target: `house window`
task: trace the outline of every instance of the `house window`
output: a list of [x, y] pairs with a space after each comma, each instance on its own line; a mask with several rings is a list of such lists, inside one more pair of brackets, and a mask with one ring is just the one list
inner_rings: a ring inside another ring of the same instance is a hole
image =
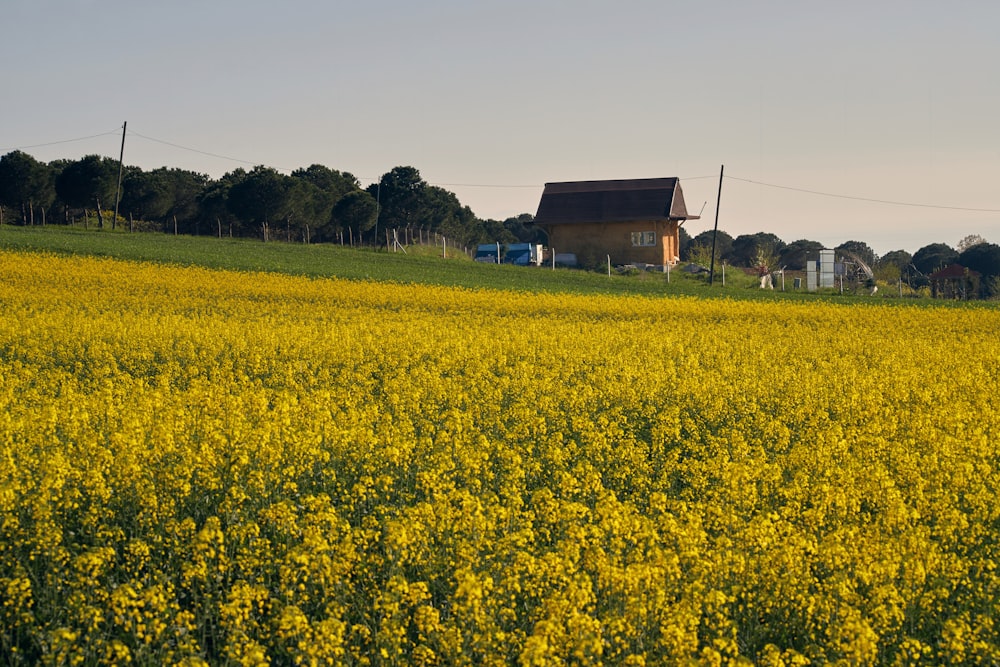
[[632, 246], [656, 246], [656, 236], [654, 231], [645, 231], [643, 232], [632, 232], [631, 236]]

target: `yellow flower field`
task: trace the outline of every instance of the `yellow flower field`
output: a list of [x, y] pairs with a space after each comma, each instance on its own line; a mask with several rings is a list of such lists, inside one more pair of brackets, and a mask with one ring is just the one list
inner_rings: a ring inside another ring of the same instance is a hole
[[0, 252], [0, 651], [3, 664], [344, 664], [348, 665], [979, 664], [1000, 662], [1000, 334], [1000, 310], [523, 294], [222, 272], [97, 259]]

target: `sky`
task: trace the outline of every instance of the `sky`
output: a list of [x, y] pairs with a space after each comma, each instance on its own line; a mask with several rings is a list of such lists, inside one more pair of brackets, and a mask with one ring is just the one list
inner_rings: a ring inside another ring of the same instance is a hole
[[832, 247], [849, 240], [865, 241], [880, 255], [899, 248], [912, 253], [930, 243], [956, 244], [970, 233], [1000, 243], [1000, 3], [984, 1], [640, 0], [447, 0], [355, 2], [336, 0], [4, 0], [0, 56], [0, 156], [17, 148], [43, 161], [97, 154], [118, 158], [125, 126], [124, 162], [147, 170], [167, 166], [219, 177], [233, 169], [265, 165], [287, 173], [316, 163], [355, 175], [366, 186], [396, 166], [415, 166], [425, 181], [452, 191], [482, 219], [535, 213], [546, 182], [678, 176], [689, 211], [702, 216], [683, 225], [692, 236], [717, 226], [733, 236], [769, 231], [786, 242], [808, 238]]

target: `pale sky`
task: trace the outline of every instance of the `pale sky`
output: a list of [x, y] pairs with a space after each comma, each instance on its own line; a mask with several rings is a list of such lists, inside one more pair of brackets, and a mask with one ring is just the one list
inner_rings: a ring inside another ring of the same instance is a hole
[[414, 166], [427, 182], [447, 188], [483, 219], [535, 212], [545, 182], [679, 176], [690, 211], [703, 217], [685, 224], [692, 236], [713, 226], [721, 165], [725, 167], [718, 227], [732, 235], [769, 231], [787, 242], [805, 238], [834, 246], [851, 239], [867, 242], [878, 254], [940, 242], [953, 246], [970, 233], [1000, 244], [1000, 2], [854, 1], [454, 0], [360, 2], [297, 0], [4, 0], [0, 60], [0, 155], [18, 148], [45, 162], [95, 153], [118, 158], [122, 123], [128, 121], [124, 162], [144, 168], [177, 167], [218, 177], [236, 168], [264, 164], [286, 172], [315, 163], [354, 174], [366, 185], [397, 165]]

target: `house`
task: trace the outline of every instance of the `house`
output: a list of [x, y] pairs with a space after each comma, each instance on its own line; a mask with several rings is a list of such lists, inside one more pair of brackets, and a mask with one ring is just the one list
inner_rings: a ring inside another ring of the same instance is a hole
[[679, 227], [686, 219], [699, 219], [687, 213], [679, 178], [662, 178], [546, 183], [534, 222], [548, 233], [548, 246], [556, 253], [574, 253], [583, 265], [602, 263], [608, 255], [615, 264], [650, 264], [660, 266], [677, 263], [679, 255]]
[[979, 289], [981, 274], [954, 263], [937, 271], [929, 276], [933, 298], [946, 298], [964, 300], [975, 297]]

